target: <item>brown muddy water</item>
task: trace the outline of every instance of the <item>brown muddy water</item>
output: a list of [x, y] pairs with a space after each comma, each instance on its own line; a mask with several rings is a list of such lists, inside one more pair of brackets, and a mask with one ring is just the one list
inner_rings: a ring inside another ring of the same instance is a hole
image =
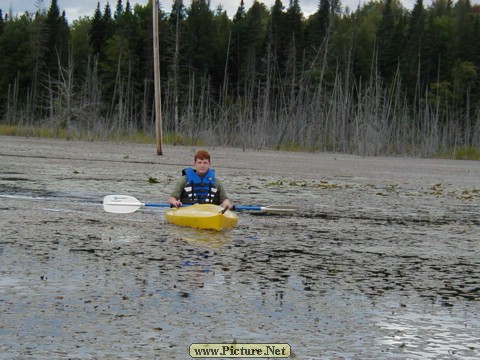
[[162, 209], [143, 208], [132, 214], [104, 213], [101, 202], [107, 194], [129, 194], [144, 202], [164, 202], [181, 169], [191, 164], [195, 149], [186, 147], [164, 147], [165, 156], [156, 156], [155, 146], [0, 137], [0, 359], [189, 359], [189, 346], [193, 343], [288, 343], [296, 359], [480, 359], [480, 162], [401, 158], [370, 158], [333, 154], [309, 154], [210, 148], [217, 175], [226, 182], [231, 197], [238, 205], [300, 205], [300, 212], [286, 216], [241, 212], [238, 228], [220, 233], [181, 228], [165, 223]]

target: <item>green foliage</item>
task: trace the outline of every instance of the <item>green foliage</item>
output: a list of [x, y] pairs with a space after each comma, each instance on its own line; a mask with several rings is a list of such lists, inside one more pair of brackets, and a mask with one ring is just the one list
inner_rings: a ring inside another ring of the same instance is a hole
[[71, 47], [72, 55], [75, 60], [77, 74], [84, 76], [87, 72], [90, 55], [93, 51], [91, 43], [84, 40], [89, 37], [89, 33], [91, 29], [92, 24], [89, 18], [83, 18], [73, 21], [71, 28]]
[[439, 153], [439, 157], [460, 160], [473, 160], [480, 161], [480, 147], [475, 147], [472, 146], [468, 147], [462, 147]]
[[94, 55], [99, 55], [102, 51], [102, 47], [103, 47], [106, 35], [105, 34], [105, 27], [100, 7], [100, 3], [98, 2], [93, 18], [91, 22], [91, 27], [89, 33], [89, 38], [92, 49]]
[[214, 50], [212, 42], [215, 33], [214, 29], [213, 14], [206, 0], [193, 0], [190, 8], [188, 11], [188, 16], [185, 22], [187, 32], [189, 36], [186, 39], [185, 49], [186, 59], [186, 65], [190, 66], [191, 70], [201, 75], [207, 74], [215, 66], [214, 57]]
[[306, 43], [310, 45], [312, 48], [307, 47], [307, 51], [312, 51], [313, 53], [321, 47], [324, 41], [328, 31], [330, 24], [332, 20], [332, 15], [330, 9], [330, 0], [320, 0], [319, 3], [318, 11], [313, 14], [305, 23], [305, 27], [304, 36]]
[[311, 149], [306, 148], [303, 146], [299, 144], [291, 142], [288, 142], [277, 146], [275, 149], [276, 150], [286, 151], [293, 152], [300, 152], [311, 151]]
[[[279, 0], [269, 9], [262, 2], [255, 0], [248, 10], [242, 0], [233, 20], [220, 8], [212, 11], [208, 0], [194, 0], [187, 8], [181, 0], [176, 0], [169, 14], [160, 11], [160, 49], [162, 102], [167, 144], [194, 144], [207, 141], [204, 130], [208, 128], [211, 140], [244, 146], [250, 139], [239, 130], [260, 124], [269, 145], [291, 150], [347, 149], [348, 145], [338, 137], [346, 136], [358, 146], [359, 140], [351, 135], [355, 130], [367, 136], [380, 133], [379, 125], [389, 129], [381, 136], [396, 144], [377, 142], [378, 149], [394, 149], [401, 141], [393, 132], [412, 131], [404, 148], [410, 149], [427, 134], [444, 131], [449, 138], [466, 139], [464, 144], [478, 144], [476, 125], [464, 121], [480, 111], [479, 69], [480, 65], [480, 7], [467, 0], [451, 1], [447, 0], [435, 1], [427, 8], [423, 0], [417, 0], [412, 10], [406, 9], [399, 0], [367, 1], [352, 12], [342, 13], [339, 0], [319, 0], [317, 12], [305, 19], [298, 0], [289, 1], [286, 6]], [[69, 25], [56, 0], [52, 0], [48, 10], [7, 19], [0, 14], [0, 121], [6, 124], [19, 124], [18, 131], [45, 132], [45, 123], [50, 125], [53, 134], [88, 138], [131, 137], [132, 141], [152, 141], [151, 132], [154, 115], [153, 96], [152, 2], [132, 8], [129, 1], [111, 1], [102, 9], [98, 3], [91, 16], [76, 20]], [[328, 118], [340, 113], [344, 127], [341, 134], [331, 130]], [[405, 122], [395, 124], [389, 109], [404, 105]], [[367, 109], [368, 124], [358, 124], [362, 109]], [[302, 111], [314, 113], [311, 120], [305, 120]], [[342, 110], [334, 106], [337, 100], [346, 105]], [[393, 95], [402, 98], [401, 105], [392, 101]], [[454, 146], [449, 140], [437, 148]], [[328, 128], [317, 125], [324, 120]], [[459, 132], [453, 137], [450, 128]]]
[[65, 129], [58, 130], [49, 127], [37, 126], [20, 126], [8, 125], [0, 124], [0, 135], [15, 136], [23, 136], [45, 138], [66, 138], [66, 133]]
[[19, 130], [18, 126], [12, 125], [0, 124], [0, 134], [3, 135], [11, 136], [15, 136], [17, 135]]
[[180, 134], [176, 133], [165, 133], [167, 134], [163, 134], [163, 142], [166, 144], [170, 145], [189, 146], [207, 146], [208, 144], [204, 141]]
[[32, 81], [34, 55], [32, 51], [31, 40], [33, 36], [32, 32], [34, 28], [33, 19], [27, 14], [21, 16], [14, 21], [9, 21], [5, 23], [3, 32], [0, 36], [0, 73], [0, 112], [9, 96], [7, 90], [17, 83], [19, 88], [18, 91], [25, 91]]
[[46, 40], [46, 49], [45, 54], [46, 72], [54, 74], [58, 73], [59, 68], [59, 64], [66, 64], [68, 57], [68, 48], [70, 41], [70, 30], [64, 13], [60, 15], [60, 10], [56, 0], [52, 0], [51, 5], [47, 13], [45, 20], [45, 26], [44, 28]]
[[3, 12], [1, 8], [0, 11], [0, 35], [2, 35], [4, 27], [4, 23]]
[[121, 140], [133, 143], [146, 144], [154, 144], [156, 140], [154, 136], [151, 135], [153, 134], [146, 133], [142, 131], [137, 131], [132, 134], [124, 134], [119, 137]]
[[150, 176], [148, 180], [149, 183], [151, 184], [155, 184], [159, 183], [158, 179], [154, 177], [152, 177]]

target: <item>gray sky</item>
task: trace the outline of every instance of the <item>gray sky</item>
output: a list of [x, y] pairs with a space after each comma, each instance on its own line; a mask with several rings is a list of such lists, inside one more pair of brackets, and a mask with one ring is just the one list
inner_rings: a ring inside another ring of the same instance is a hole
[[[81, 16], [93, 16], [95, 10], [98, 2], [100, 2], [101, 9], [103, 10], [108, 0], [57, 0], [60, 10], [65, 10], [69, 22], [79, 18]], [[52, 0], [0, 0], [0, 7], [5, 15], [11, 9], [13, 14], [19, 14], [28, 11], [34, 13], [40, 5], [44, 8], [48, 9]], [[216, 8], [218, 4], [222, 4], [224, 9], [227, 11], [229, 18], [234, 15], [240, 3], [240, 0], [210, 0], [212, 11]], [[300, 5], [304, 14], [309, 14], [315, 12], [318, 6], [319, 0], [300, 0]], [[366, 0], [342, 0], [342, 6], [347, 6], [352, 10], [356, 9], [359, 3], [362, 3]], [[172, 0], [165, 0], [160, 2], [165, 12], [170, 12], [171, 8]], [[131, 5], [137, 4], [145, 4], [150, 0], [130, 0]], [[402, 1], [405, 7], [410, 8], [414, 5], [415, 0]], [[262, 0], [269, 9], [273, 4], [275, 0]], [[245, 6], [248, 10], [254, 0], [244, 0]], [[109, 0], [110, 5], [114, 10], [117, 0]], [[288, 6], [290, 0], [282, 0], [283, 6]], [[184, 0], [185, 6], [189, 6], [191, 0]], [[430, 4], [431, 0], [424, 0], [426, 6]], [[127, 0], [122, 0], [124, 6]], [[475, 0], [471, 3], [476, 3], [480, 1]]]

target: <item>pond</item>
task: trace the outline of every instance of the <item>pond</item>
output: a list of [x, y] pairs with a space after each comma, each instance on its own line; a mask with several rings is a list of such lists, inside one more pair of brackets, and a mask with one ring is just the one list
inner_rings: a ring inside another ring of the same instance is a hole
[[[77, 143], [2, 137], [0, 151], [3, 166], [0, 182], [0, 351], [2, 359], [34, 358], [39, 359], [188, 359], [191, 343], [254, 344], [290, 344], [292, 359], [477, 359], [480, 355], [480, 245], [479, 228], [480, 190], [478, 183], [480, 164], [442, 160], [362, 158], [336, 155], [247, 152], [240, 155], [232, 149], [217, 150], [222, 171], [232, 175], [231, 196], [246, 205], [299, 204], [300, 212], [289, 215], [275, 215], [241, 211], [239, 224], [235, 229], [221, 232], [182, 228], [165, 222], [162, 209], [143, 208], [132, 214], [111, 214], [103, 212], [100, 200], [109, 193], [128, 193], [149, 201], [164, 200], [179, 168], [190, 160], [190, 148], [168, 149], [177, 155], [160, 159], [148, 156], [146, 146]], [[279, 169], [288, 157], [297, 168], [291, 174]], [[25, 156], [33, 142], [37, 149], [36, 157]], [[146, 180], [156, 176], [158, 185]]]

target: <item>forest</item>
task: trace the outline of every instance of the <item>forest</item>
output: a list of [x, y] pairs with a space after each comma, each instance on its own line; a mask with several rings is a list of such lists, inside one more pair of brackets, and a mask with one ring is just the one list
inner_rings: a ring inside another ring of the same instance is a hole
[[141, 142], [155, 139], [152, 6], [158, 6], [161, 74], [161, 107], [164, 142], [181, 145], [233, 146], [242, 148], [340, 152], [364, 155], [450, 156], [459, 158], [480, 159], [480, 7], [467, 0], [433, 0], [429, 6], [418, 0], [412, 9], [406, 9], [399, 0], [370, 0], [353, 9], [344, 8], [339, 0], [319, 0], [317, 11], [309, 16], [303, 15], [299, 0], [290, 0], [287, 5], [278, 0], [269, 8], [258, 0], [249, 8], [240, 0], [237, 12], [230, 19], [222, 8], [211, 9], [209, 0], [175, 1], [171, 9], [164, 9], [157, 0], [141, 5], [118, 0], [92, 10], [92, 14], [70, 22], [55, 0], [42, 6], [44, 0], [37, 0], [38, 11], [15, 16], [0, 10], [0, 133], [55, 137], [93, 141], [131, 138]]

